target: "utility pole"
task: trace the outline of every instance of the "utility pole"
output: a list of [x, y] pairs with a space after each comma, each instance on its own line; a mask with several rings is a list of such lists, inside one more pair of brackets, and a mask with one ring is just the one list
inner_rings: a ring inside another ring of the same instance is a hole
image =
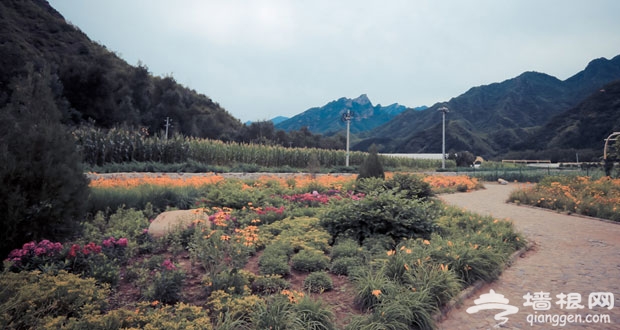
[[166, 127], [165, 134], [166, 141], [168, 138], [168, 133], [169, 127], [173, 126], [171, 125], [171, 121], [173, 121], [168, 117], [166, 117], [165, 126]]
[[342, 120], [346, 122], [347, 127], [346, 138], [346, 159], [345, 166], [349, 167], [349, 151], [350, 131], [350, 122], [353, 116], [349, 109], [347, 109], [347, 112], [343, 114]]
[[442, 112], [443, 121], [442, 130], [442, 169], [445, 169], [445, 158], [446, 160], [445, 153], [445, 119], [446, 113], [450, 111], [449, 110], [448, 108], [444, 106], [439, 108], [438, 111]]

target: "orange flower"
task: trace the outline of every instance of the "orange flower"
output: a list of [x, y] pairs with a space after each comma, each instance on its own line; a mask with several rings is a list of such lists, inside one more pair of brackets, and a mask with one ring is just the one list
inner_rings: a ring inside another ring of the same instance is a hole
[[431, 244], [430, 241], [425, 239], [423, 242], [424, 245], [430, 245]]
[[387, 255], [390, 256], [394, 255], [395, 253], [395, 251], [393, 250], [389, 250], [388, 252], [387, 250]]
[[372, 295], [376, 296], [374, 297], [378, 297], [382, 294], [381, 290], [375, 289], [377, 290], [373, 290], [372, 292]]

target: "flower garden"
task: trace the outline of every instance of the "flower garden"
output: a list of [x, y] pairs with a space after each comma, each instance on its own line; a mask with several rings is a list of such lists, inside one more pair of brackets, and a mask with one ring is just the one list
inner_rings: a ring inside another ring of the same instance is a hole
[[[147, 178], [102, 177], [91, 180], [90, 210], [94, 216], [82, 223], [82, 234], [70, 242], [29, 242], [9, 254], [0, 277], [0, 324], [1, 328], [119, 329], [433, 329], [433, 315], [465, 287], [479, 280], [490, 281], [498, 277], [509, 255], [526, 244], [508, 221], [472, 214], [443, 204], [432, 196], [438, 192], [472, 190], [481, 186], [476, 180], [463, 176], [421, 176], [406, 174], [389, 174], [385, 180], [375, 179], [355, 180], [355, 176], [265, 176], [254, 179], [227, 179], [217, 175], [172, 177], [165, 175]], [[150, 221], [158, 213], [171, 207], [190, 209], [206, 216], [187, 227], [179, 227], [159, 238], [148, 232]]]
[[620, 221], [620, 179], [613, 179], [609, 177], [604, 177], [594, 180], [589, 177], [584, 176], [580, 177], [550, 176], [545, 178], [535, 185], [528, 187], [524, 187], [513, 192], [508, 201], [564, 212], [573, 213], [601, 218], [616, 221]]

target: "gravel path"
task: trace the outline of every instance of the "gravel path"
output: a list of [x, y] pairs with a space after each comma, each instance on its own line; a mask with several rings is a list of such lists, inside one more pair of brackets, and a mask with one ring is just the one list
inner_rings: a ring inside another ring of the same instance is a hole
[[[534, 247], [504, 271], [497, 281], [483, 286], [457, 308], [453, 309], [439, 325], [438, 329], [490, 329], [494, 328], [509, 329], [620, 329], [620, 225], [590, 218], [561, 214], [556, 212], [505, 203], [511, 190], [518, 188], [516, 184], [503, 185], [486, 183], [486, 189], [468, 193], [460, 193], [440, 196], [446, 202], [480, 214], [491, 215], [498, 218], [508, 218], [512, 220], [517, 230], [524, 234], [529, 242], [534, 242]], [[466, 310], [475, 305], [481, 294], [489, 293], [491, 289], [509, 300], [508, 304], [519, 308], [518, 313], [505, 316], [509, 319], [499, 327], [494, 316], [503, 310], [493, 309], [470, 314]], [[569, 309], [556, 303], [560, 300], [556, 295], [573, 293], [581, 295], [581, 309]], [[549, 301], [526, 306], [524, 297], [528, 292], [533, 295], [539, 292], [548, 293]], [[604, 305], [606, 294], [593, 294], [594, 307], [589, 308], [590, 293], [613, 293], [612, 308], [596, 306], [596, 302]], [[610, 323], [585, 323], [603, 315], [609, 315]], [[571, 317], [576, 321], [580, 316], [583, 323], [569, 322]], [[547, 318], [538, 323], [531, 318]]]

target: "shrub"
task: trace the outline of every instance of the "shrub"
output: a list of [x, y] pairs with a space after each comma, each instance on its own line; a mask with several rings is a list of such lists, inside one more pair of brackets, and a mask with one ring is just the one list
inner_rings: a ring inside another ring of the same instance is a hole
[[261, 274], [266, 275], [277, 275], [286, 276], [290, 274], [290, 267], [288, 263], [288, 258], [283, 254], [278, 254], [266, 253], [265, 251], [259, 260], [259, 269]]
[[150, 225], [148, 220], [142, 211], [132, 209], [118, 208], [114, 214], [111, 214], [106, 227], [105, 236], [127, 237], [134, 240], [143, 233], [144, 229], [147, 229]]
[[306, 272], [312, 272], [327, 269], [329, 262], [329, 258], [321, 251], [310, 249], [305, 249], [294, 255], [291, 259], [293, 269]]
[[201, 307], [180, 303], [173, 305], [163, 306], [156, 302], [139, 302], [134, 310], [129, 310], [124, 308], [112, 310], [105, 314], [91, 314], [76, 320], [72, 319], [66, 320], [59, 320], [55, 323], [48, 323], [45, 328], [62, 329], [85, 329], [100, 330], [123, 329], [169, 329], [173, 330], [194, 329], [198, 329], [209, 330], [213, 329], [207, 310]]
[[88, 315], [101, 313], [107, 306], [107, 298], [110, 292], [107, 285], [97, 285], [95, 279], [89, 278], [84, 279], [76, 275], [61, 271], [56, 275], [44, 274], [38, 271], [17, 273], [7, 272], [0, 274], [0, 327], [4, 329], [39, 329], [46, 328], [46, 324], [56, 319], [64, 321], [73, 318], [78, 318]]
[[265, 252], [272, 249], [276, 249], [286, 251], [289, 256], [295, 251], [299, 251], [305, 249], [314, 249], [327, 252], [329, 249], [330, 234], [322, 227], [318, 218], [308, 217], [298, 217], [294, 218], [288, 218], [268, 225], [262, 226], [259, 235], [259, 241], [266, 245]]
[[337, 275], [349, 275], [354, 267], [360, 267], [362, 264], [362, 260], [358, 257], [340, 257], [334, 260], [333, 260], [330, 266], [330, 272]]
[[333, 246], [330, 253], [330, 256], [332, 260], [342, 257], [353, 257], [357, 256], [361, 253], [362, 249], [358, 244], [358, 243], [351, 239], [344, 239]]
[[405, 198], [401, 194], [379, 193], [371, 194], [360, 200], [343, 200], [333, 203], [321, 219], [321, 223], [331, 235], [335, 239], [342, 235], [356, 240], [361, 244], [366, 238], [376, 235], [386, 235], [397, 242], [404, 238], [428, 237], [436, 229], [435, 220], [439, 214], [439, 210], [434, 201], [413, 200]]
[[262, 294], [273, 294], [281, 291], [290, 287], [289, 282], [284, 279], [279, 275], [265, 275], [263, 276], [259, 276], [253, 281], [252, 286], [252, 292]]
[[320, 293], [325, 291], [329, 291], [333, 289], [333, 282], [331, 278], [328, 273], [320, 271], [322, 272], [314, 272], [309, 274], [304, 281], [304, 289], [308, 290], [308, 291], [316, 293]]
[[232, 270], [223, 271], [213, 276], [211, 280], [213, 285], [209, 289], [209, 291], [214, 290], [221, 290], [230, 294], [243, 295], [247, 286], [251, 283], [245, 273], [240, 272], [236, 269], [230, 269]]
[[369, 150], [369, 154], [364, 160], [359, 169], [359, 173], [357, 179], [359, 180], [361, 179], [374, 177], [375, 178], [385, 178], [384, 170], [378, 155], [376, 146], [372, 145]]
[[225, 315], [226, 318], [234, 320], [244, 320], [249, 319], [251, 314], [258, 309], [264, 306], [265, 304], [264, 300], [260, 297], [255, 295], [250, 295], [238, 296], [227, 293], [222, 290], [217, 290], [212, 292], [208, 299], [207, 304], [213, 315]]
[[183, 271], [179, 269], [167, 258], [162, 264], [159, 270], [156, 270], [147, 281], [147, 286], [141, 291], [145, 299], [152, 300], [156, 300], [168, 304], [173, 304], [180, 300], [182, 293], [182, 286], [185, 275]]
[[431, 185], [423, 180], [419, 175], [411, 174], [397, 174], [399, 173], [393, 175], [393, 177], [385, 181], [385, 188], [388, 190], [393, 190], [404, 193], [405, 197], [409, 199], [414, 198], [421, 199], [425, 199], [432, 196], [432, 192]]

